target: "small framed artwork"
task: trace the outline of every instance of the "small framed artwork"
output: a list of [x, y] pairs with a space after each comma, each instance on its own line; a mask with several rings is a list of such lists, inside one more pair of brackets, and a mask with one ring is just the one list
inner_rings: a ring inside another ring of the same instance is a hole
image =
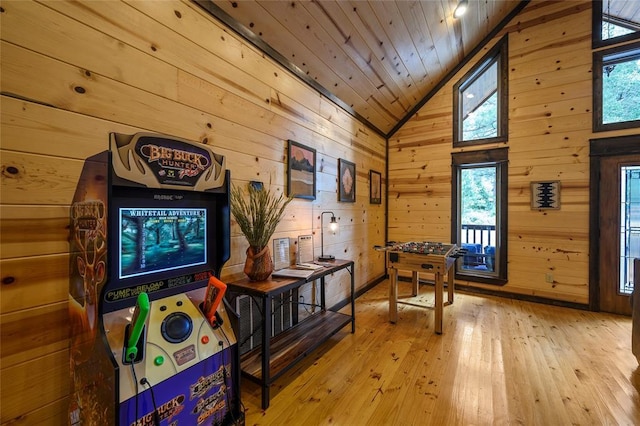
[[338, 200], [342, 202], [355, 202], [356, 190], [356, 171], [355, 164], [343, 159], [339, 159], [338, 166]]
[[316, 188], [316, 178], [315, 174], [316, 166], [316, 150], [289, 139], [288, 144], [288, 166], [287, 189], [287, 195], [291, 197], [315, 200]]
[[370, 204], [381, 204], [381, 173], [370, 169], [369, 175], [370, 185]]
[[560, 187], [561, 189], [560, 181], [538, 181], [534, 182], [531, 182], [531, 210], [544, 209], [560, 209]]

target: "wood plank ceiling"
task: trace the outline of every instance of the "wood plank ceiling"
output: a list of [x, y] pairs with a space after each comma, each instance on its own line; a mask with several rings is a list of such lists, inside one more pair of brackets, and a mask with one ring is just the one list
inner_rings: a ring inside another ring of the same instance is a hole
[[461, 19], [453, 19], [453, 12], [459, 0], [323, 0], [255, 1], [195, 0], [208, 11], [241, 33], [249, 40], [281, 62], [346, 110], [366, 122], [374, 130], [387, 137], [401, 124], [411, 116], [433, 89], [515, 9], [527, 3], [519, 0], [469, 0], [469, 9]]

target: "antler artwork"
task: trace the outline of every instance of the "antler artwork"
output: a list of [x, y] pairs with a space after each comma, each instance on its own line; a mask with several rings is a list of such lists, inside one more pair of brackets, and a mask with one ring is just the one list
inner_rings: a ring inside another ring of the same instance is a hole
[[72, 338], [71, 347], [71, 356], [76, 364], [86, 361], [89, 357], [97, 332], [97, 326], [99, 287], [105, 278], [106, 266], [104, 258], [106, 254], [106, 239], [104, 223], [104, 217], [95, 218], [96, 222], [92, 230], [82, 229], [76, 220], [73, 227], [74, 240], [78, 248], [76, 259], [78, 272], [83, 280], [83, 287], [80, 302], [70, 294], [69, 299], [69, 312]]

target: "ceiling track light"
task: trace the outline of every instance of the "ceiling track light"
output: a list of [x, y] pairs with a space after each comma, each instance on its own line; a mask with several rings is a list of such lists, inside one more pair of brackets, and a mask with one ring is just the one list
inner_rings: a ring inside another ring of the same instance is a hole
[[453, 15], [455, 19], [459, 18], [466, 13], [466, 12], [468, 8], [468, 0], [460, 0], [457, 5], [455, 9]]

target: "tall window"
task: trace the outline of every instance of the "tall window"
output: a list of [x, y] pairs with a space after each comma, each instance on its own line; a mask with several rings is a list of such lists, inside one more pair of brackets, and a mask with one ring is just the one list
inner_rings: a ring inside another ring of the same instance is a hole
[[494, 150], [453, 153], [452, 186], [452, 217], [454, 221], [452, 228], [452, 241], [468, 251], [456, 264], [456, 278], [472, 281], [504, 285], [507, 281], [507, 165], [508, 148], [503, 148]]
[[594, 109], [593, 131], [599, 131], [640, 127], [640, 41], [624, 46], [594, 53]]
[[508, 74], [508, 39], [506, 35], [483, 57], [481, 61], [462, 78], [454, 87], [454, 117], [453, 146], [462, 146], [503, 141], [507, 140], [507, 132], [508, 92], [507, 88]]

